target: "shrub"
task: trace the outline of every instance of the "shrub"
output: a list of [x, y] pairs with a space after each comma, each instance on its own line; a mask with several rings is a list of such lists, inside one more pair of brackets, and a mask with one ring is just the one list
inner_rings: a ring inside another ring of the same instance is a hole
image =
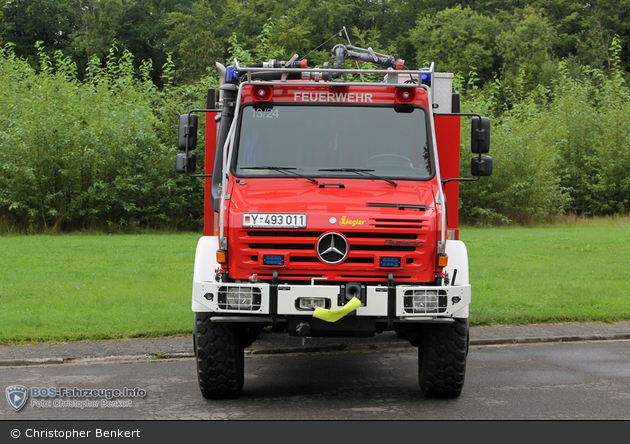
[[35, 71], [24, 61], [17, 58], [9, 45], [0, 51], [0, 82], [3, 86], [0, 99], [0, 216], [6, 225], [32, 231], [48, 230], [53, 231], [99, 228], [134, 229], [145, 226], [196, 229], [200, 227], [203, 213], [201, 183], [176, 175], [174, 168], [176, 145], [172, 132], [164, 133], [164, 127], [176, 128], [177, 115], [193, 106], [172, 88], [158, 91], [150, 80], [151, 65], [146, 61], [137, 73], [133, 67], [133, 56], [125, 50], [119, 57], [114, 45], [104, 63], [95, 57], [90, 61], [85, 82], [77, 80], [75, 64], [58, 51], [51, 61], [40, 46], [40, 71]]

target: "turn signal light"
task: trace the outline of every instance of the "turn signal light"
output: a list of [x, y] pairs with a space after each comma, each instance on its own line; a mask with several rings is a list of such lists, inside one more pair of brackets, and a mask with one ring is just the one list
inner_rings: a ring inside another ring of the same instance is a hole
[[253, 95], [252, 97], [255, 102], [266, 102], [271, 100], [273, 96], [273, 88], [269, 85], [258, 85], [253, 88]]
[[440, 268], [444, 268], [447, 266], [448, 262], [448, 257], [446, 254], [442, 253], [443, 254], [438, 254], [437, 261], [437, 267]]
[[227, 264], [227, 252], [223, 250], [218, 250], [216, 253], [216, 258], [218, 263], [221, 264]]

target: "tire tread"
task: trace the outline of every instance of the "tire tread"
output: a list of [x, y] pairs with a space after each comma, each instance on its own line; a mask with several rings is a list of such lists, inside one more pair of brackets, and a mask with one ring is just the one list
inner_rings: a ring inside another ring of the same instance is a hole
[[194, 338], [198, 380], [202, 396], [212, 399], [229, 398], [237, 397], [240, 393], [244, 382], [243, 367], [244, 350], [240, 345], [238, 328], [235, 324], [218, 323], [212, 322], [209, 316], [204, 313], [196, 313], [195, 318]]
[[427, 325], [424, 331], [422, 343], [418, 348], [419, 384], [422, 392], [425, 396], [439, 398], [452, 398], [457, 397], [461, 394], [464, 384], [469, 332], [467, 319], [456, 319], [453, 324], [445, 324]]

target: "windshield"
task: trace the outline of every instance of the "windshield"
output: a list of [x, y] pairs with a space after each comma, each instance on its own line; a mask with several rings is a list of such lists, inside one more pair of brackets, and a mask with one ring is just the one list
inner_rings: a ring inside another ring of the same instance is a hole
[[399, 112], [390, 107], [314, 106], [278, 105], [271, 107], [246, 106], [242, 108], [236, 146], [235, 174], [239, 177], [295, 177], [299, 174], [311, 177], [341, 177], [364, 178], [372, 176], [416, 180], [427, 180], [433, 176], [432, 162], [427, 141], [427, 121], [424, 108], [412, 108], [414, 112]]

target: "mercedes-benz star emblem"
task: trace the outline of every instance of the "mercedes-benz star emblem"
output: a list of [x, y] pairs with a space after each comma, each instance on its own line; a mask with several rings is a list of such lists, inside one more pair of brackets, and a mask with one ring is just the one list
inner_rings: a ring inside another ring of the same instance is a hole
[[320, 237], [317, 244], [317, 253], [321, 261], [328, 264], [336, 264], [342, 262], [346, 257], [349, 250], [348, 243], [344, 236], [335, 232], [327, 233]]

